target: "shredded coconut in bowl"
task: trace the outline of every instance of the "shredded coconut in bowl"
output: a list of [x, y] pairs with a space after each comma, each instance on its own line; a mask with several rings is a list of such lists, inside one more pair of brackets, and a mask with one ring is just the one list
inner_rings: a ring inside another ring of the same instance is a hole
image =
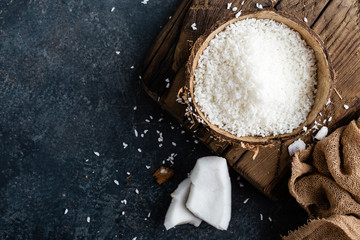
[[316, 60], [314, 52], [301, 37], [299, 33], [282, 23], [267, 19], [256, 19], [252, 18], [235, 22], [216, 35], [211, 41], [200, 57], [194, 75], [194, 94], [196, 102], [208, 121], [222, 129], [238, 137], [249, 136], [269, 136], [290, 133], [305, 121], [314, 103], [317, 73]]

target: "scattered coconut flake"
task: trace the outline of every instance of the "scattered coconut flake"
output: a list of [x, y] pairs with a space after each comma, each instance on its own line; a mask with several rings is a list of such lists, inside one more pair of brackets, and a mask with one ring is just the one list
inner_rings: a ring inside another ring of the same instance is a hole
[[116, 54], [119, 55], [120, 53], [120, 51], [116, 51]]
[[164, 121], [163, 120], [163, 118], [159, 118], [158, 122]]
[[241, 9], [238, 13], [237, 12], [235, 16], [236, 18], [240, 17], [240, 16], [242, 13]]
[[240, 181], [241, 180], [241, 176], [237, 176], [237, 181]]
[[137, 151], [141, 153], [142, 152], [141, 148], [136, 149], [139, 150]]
[[349, 106], [348, 105], [344, 105], [345, 110], [346, 109], [349, 109]]
[[134, 129], [135, 138], [136, 137], [138, 137], [138, 133], [136, 129]]
[[147, 218], [150, 218], [151, 214], [151, 212], [149, 212], [147, 216]]
[[332, 120], [332, 116], [330, 116], [328, 120], [328, 122], [331, 122]]
[[244, 5], [245, 1], [243, 1], [242, 0], [241, 5]]
[[322, 114], [323, 113], [319, 112], [319, 115], [322, 116]]
[[144, 136], [144, 134], [139, 135], [143, 138]]
[[134, 237], [133, 239], [132, 237], [132, 240], [136, 240], [137, 238], [138, 237]]
[[89, 162], [89, 159], [86, 159], [85, 162]]
[[169, 19], [173, 18], [171, 17], [173, 16], [169, 16]]
[[135, 106], [134, 105], [133, 110], [137, 110], [137, 106]]
[[139, 190], [137, 189], [135, 189], [135, 193], [138, 194], [139, 194]]
[[131, 175], [130, 172], [125, 173], [130, 176]]
[[159, 148], [161, 148], [163, 145], [164, 144], [159, 144]]
[[95, 152], [93, 153], [97, 156], [100, 156], [99, 152]]
[[112, 7], [111, 12], [114, 12], [115, 8], [116, 7]]
[[150, 130], [146, 129], [144, 130], [144, 134], [145, 134]]
[[163, 137], [161, 132], [157, 131], [158, 135], [159, 133], [158, 142], [163, 142]]
[[241, 181], [239, 184], [239, 187], [244, 187], [244, 185]]
[[312, 129], [317, 130], [318, 130], [317, 124], [316, 126], [315, 124], [312, 128]]
[[169, 88], [170, 87], [170, 83], [167, 83], [166, 88]]
[[320, 140], [326, 137], [328, 133], [328, 128], [325, 126], [323, 126], [317, 133], [315, 136], [315, 139]]
[[263, 216], [260, 212], [260, 220], [263, 221]]
[[171, 145], [176, 146], [176, 143], [174, 142], [171, 143], [173, 144]]
[[150, 121], [151, 120], [145, 119], [145, 122], [149, 123]]
[[306, 144], [300, 139], [296, 140], [298, 141], [294, 141], [290, 146], [289, 144], [288, 151], [290, 156], [292, 156], [297, 152], [301, 150], [304, 150], [306, 148]]
[[171, 79], [167, 78], [166, 77], [165, 82], [169, 83], [171, 81], [169, 80]]
[[193, 23], [191, 26], [192, 30], [197, 30], [196, 23]]
[[174, 130], [176, 128], [173, 126], [171, 126], [171, 129]]
[[304, 18], [304, 22], [308, 23], [308, 20], [305, 16]]
[[149, 115], [149, 117], [152, 121], [153, 120], [153, 116]]
[[324, 119], [323, 122], [323, 124], [326, 124], [327, 120], [328, 119]]
[[270, 217], [268, 217], [268, 219], [271, 223], [272, 222], [272, 218]]
[[305, 125], [303, 128], [304, 133], [305, 132], [307, 131], [307, 127]]
[[125, 215], [125, 211], [122, 211], [122, 215]]
[[142, 79], [142, 76], [140, 75], [137, 77], [140, 79]]
[[145, 164], [146, 169], [150, 169], [151, 167], [152, 166], [146, 165]]
[[199, 142], [199, 141], [195, 139], [194, 142], [196, 144], [200, 143]]
[[90, 223], [91, 219], [88, 215], [87, 220], [87, 222]]
[[114, 183], [117, 185], [119, 185], [119, 181], [118, 180], [114, 180]]
[[127, 204], [127, 200], [125, 199], [120, 201], [122, 202], [121, 203], [126, 205]]
[[233, 7], [232, 10], [232, 11], [236, 12], [234, 11], [237, 11], [238, 8], [237, 7]]
[[330, 104], [331, 103], [331, 99], [329, 98], [326, 104], [326, 106]]
[[263, 8], [262, 4], [256, 3], [256, 7], [259, 9], [263, 9]]
[[227, 3], [227, 9], [230, 9], [232, 4], [233, 3]]
[[66, 208], [64, 212], [64, 216], [65, 215], [68, 213], [68, 209]]
[[133, 65], [129, 68], [134, 69], [134, 66]]
[[244, 204], [246, 204], [249, 200], [249, 198], [248, 198], [244, 200], [243, 203]]
[[141, 3], [146, 5], [149, 1], [150, 0], [142, 0]]
[[182, 129], [181, 134], [185, 134], [185, 131], [183, 130]]

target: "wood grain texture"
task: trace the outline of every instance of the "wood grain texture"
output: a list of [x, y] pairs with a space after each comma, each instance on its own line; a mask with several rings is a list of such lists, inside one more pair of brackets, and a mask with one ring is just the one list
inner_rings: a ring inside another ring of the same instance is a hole
[[[228, 1], [218, 0], [183, 0], [173, 17], [163, 29], [145, 58], [142, 74], [142, 84], [149, 95], [182, 124], [191, 131], [207, 146], [215, 153], [226, 158], [232, 167], [257, 188], [271, 198], [279, 197], [277, 190], [280, 183], [284, 183], [290, 164], [287, 148], [295, 139], [280, 142], [269, 148], [260, 149], [258, 156], [253, 160], [254, 153], [232, 143], [223, 142], [213, 138], [205, 127], [188, 119], [185, 115], [186, 106], [176, 102], [178, 91], [185, 83], [185, 66], [192, 47], [199, 36], [209, 29], [218, 21], [236, 14], [240, 9], [247, 10], [255, 9], [256, 3], [261, 3], [265, 9], [271, 7], [271, 1], [258, 1], [246, 0], [242, 6], [242, 1], [233, 1], [232, 7], [238, 7], [236, 12], [226, 9]], [[330, 54], [336, 76], [335, 88], [340, 93], [342, 100], [335, 92], [331, 97], [331, 103], [315, 118], [319, 128], [324, 124], [332, 130], [346, 123], [353, 118], [358, 117], [360, 113], [360, 53], [359, 2], [355, 0], [344, 1], [336, 0], [305, 1], [287, 0], [275, 1], [275, 9], [287, 12], [301, 19], [307, 18], [307, 24], [320, 36]], [[310, 144], [313, 140], [313, 136], [317, 131], [314, 123], [314, 128], [298, 136]], [[170, 86], [166, 89], [166, 78], [170, 78]], [[197, 31], [191, 28], [192, 23], [196, 23]], [[345, 103], [350, 109], [344, 108]]]

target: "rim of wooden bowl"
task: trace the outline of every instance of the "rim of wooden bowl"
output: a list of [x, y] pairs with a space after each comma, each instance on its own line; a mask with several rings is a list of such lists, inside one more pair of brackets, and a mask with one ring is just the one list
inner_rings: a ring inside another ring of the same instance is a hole
[[[213, 136], [232, 143], [239, 143], [250, 148], [254, 146], [262, 146], [271, 145], [277, 142], [294, 138], [303, 132], [303, 127], [309, 128], [314, 122], [319, 113], [324, 109], [331, 94], [334, 82], [334, 74], [330, 59], [326, 49], [320, 37], [305, 23], [296, 17], [286, 12], [271, 10], [258, 10], [254, 11], [244, 11], [239, 18], [230, 17], [219, 21], [200, 37], [198, 38], [193, 47], [188, 61], [186, 67], [186, 87], [190, 96], [193, 101], [187, 101], [195, 110], [195, 112], [205, 123]], [[314, 104], [305, 121], [290, 133], [273, 136], [268, 136], [264, 137], [258, 136], [252, 136], [238, 137], [220, 128], [208, 121], [203, 113], [195, 101], [194, 94], [194, 74], [199, 58], [208, 45], [210, 41], [214, 38], [216, 34], [222, 31], [229, 25], [248, 18], [265, 19], [271, 19], [285, 24], [292, 29], [298, 32], [301, 36], [314, 51], [317, 65], [317, 90]]]

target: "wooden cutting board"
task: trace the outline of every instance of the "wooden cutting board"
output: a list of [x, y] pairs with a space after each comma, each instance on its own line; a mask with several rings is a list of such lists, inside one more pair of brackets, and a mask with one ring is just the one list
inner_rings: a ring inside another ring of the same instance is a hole
[[[290, 166], [290, 159], [287, 149], [294, 139], [280, 142], [269, 148], [261, 148], [255, 160], [253, 160], [254, 153], [243, 148], [233, 143], [222, 142], [211, 137], [207, 129], [199, 124], [192, 127], [185, 114], [185, 106], [176, 102], [177, 94], [180, 88], [185, 85], [185, 70], [184, 66], [189, 56], [191, 48], [196, 40], [200, 36], [220, 19], [231, 15], [235, 16], [235, 12], [227, 9], [227, 3], [232, 2], [232, 6], [243, 10], [256, 9], [256, 3], [262, 4], [264, 9], [271, 7], [271, 1], [259, 0], [245, 0], [242, 6], [242, 0], [183, 0], [172, 17], [159, 34], [149, 51], [143, 63], [141, 83], [148, 94], [176, 119], [191, 131], [207, 146], [215, 153], [226, 158], [231, 166], [252, 184], [266, 195], [274, 199], [281, 196], [280, 186], [286, 184]], [[317, 0], [281, 0], [275, 1], [274, 9], [284, 11], [294, 15], [301, 19], [307, 18], [307, 23], [322, 39], [329, 53], [335, 73], [335, 88], [331, 97], [331, 103], [318, 115], [317, 122], [327, 126], [331, 131], [355, 118], [359, 117], [360, 113], [360, 33], [359, 0]], [[298, 136], [308, 143], [312, 143], [312, 137], [315, 133], [311, 132]], [[192, 23], [196, 23], [197, 31], [191, 28]], [[346, 110], [344, 105], [350, 106]], [[169, 85], [166, 79], [170, 80]]]

